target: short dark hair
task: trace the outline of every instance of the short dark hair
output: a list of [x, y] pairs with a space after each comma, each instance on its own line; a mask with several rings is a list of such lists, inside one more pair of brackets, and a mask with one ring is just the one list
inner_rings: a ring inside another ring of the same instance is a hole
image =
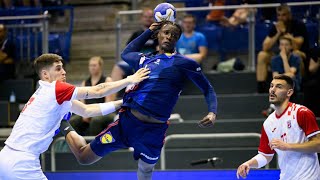
[[34, 60], [34, 68], [39, 77], [41, 78], [40, 75], [41, 70], [45, 68], [47, 68], [52, 65], [53, 65], [54, 62], [63, 62], [63, 61], [62, 57], [56, 54], [52, 54], [48, 53], [47, 54], [43, 54], [38, 57]]
[[289, 86], [290, 88], [294, 89], [295, 85], [295, 84], [292, 78], [288, 76], [283, 74], [281, 74], [274, 76], [273, 79], [283, 80], [286, 81], [286, 82]]

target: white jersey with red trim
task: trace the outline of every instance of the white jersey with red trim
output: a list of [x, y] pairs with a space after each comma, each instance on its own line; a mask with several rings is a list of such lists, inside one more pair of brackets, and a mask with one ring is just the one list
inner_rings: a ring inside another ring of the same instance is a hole
[[318, 158], [317, 153], [306, 153], [294, 151], [284, 151], [277, 149], [271, 150], [269, 143], [272, 139], [280, 139], [287, 143], [303, 143], [307, 141], [311, 137], [319, 133], [320, 133], [314, 114], [307, 108], [301, 105], [293, 103], [289, 103], [289, 104], [285, 111], [279, 116], [272, 112], [266, 120], [263, 125], [260, 142], [259, 149], [259, 153], [268, 156], [272, 156], [276, 152], [278, 156], [278, 163], [281, 171], [280, 175], [280, 179], [287, 180], [320, 180], [320, 170]]
[[42, 153], [47, 150], [49, 146], [53, 139], [55, 132], [60, 126], [60, 122], [65, 114], [70, 111], [71, 107], [71, 100], [75, 98], [77, 93], [75, 86], [59, 81], [55, 81], [51, 83], [39, 80], [39, 87], [26, 104], [19, 116], [8, 139], [6, 140], [5, 144], [11, 148], [21, 151], [28, 152], [34, 154], [38, 154]]

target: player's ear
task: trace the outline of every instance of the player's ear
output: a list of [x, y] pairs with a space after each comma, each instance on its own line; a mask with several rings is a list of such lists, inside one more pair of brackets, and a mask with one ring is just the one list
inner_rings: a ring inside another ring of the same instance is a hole
[[287, 96], [291, 97], [293, 95], [294, 91], [292, 88], [287, 91]]
[[42, 75], [40, 76], [44, 79], [49, 79], [49, 74], [47, 70], [43, 69], [42, 69], [40, 74]]

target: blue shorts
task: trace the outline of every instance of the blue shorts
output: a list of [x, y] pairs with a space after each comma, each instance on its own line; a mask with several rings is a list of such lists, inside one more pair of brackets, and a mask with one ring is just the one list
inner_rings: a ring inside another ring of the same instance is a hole
[[130, 111], [130, 108], [119, 113], [119, 120], [112, 123], [103, 131], [90, 143], [91, 148], [95, 154], [101, 157], [111, 152], [116, 150], [130, 147], [134, 147], [134, 153], [133, 155], [135, 160], [141, 159], [145, 162], [151, 164], [155, 164], [160, 157], [161, 150], [163, 146], [166, 131], [168, 127], [167, 123], [160, 124], [156, 123], [145, 123], [137, 119]]

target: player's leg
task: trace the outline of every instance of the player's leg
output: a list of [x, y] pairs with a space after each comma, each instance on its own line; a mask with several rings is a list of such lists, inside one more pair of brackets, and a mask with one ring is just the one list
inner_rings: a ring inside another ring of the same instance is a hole
[[104, 156], [109, 153], [118, 149], [127, 147], [123, 143], [121, 137], [121, 130], [119, 130], [118, 121], [112, 123], [104, 130], [98, 135], [95, 138], [90, 144], [87, 144], [85, 139], [73, 130], [72, 126], [66, 121], [62, 120], [60, 127], [60, 131], [66, 136], [66, 140], [71, 150], [77, 159], [80, 164], [91, 164], [99, 160]]
[[138, 180], [151, 180], [152, 178], [152, 173], [154, 169], [155, 164], [149, 164], [140, 159], [138, 161], [138, 170], [137, 172]]
[[0, 179], [10, 180], [14, 180], [18, 179], [23, 180], [23, 179], [34, 180], [48, 180], [42, 171], [39, 158], [39, 155], [28, 153], [21, 151], [14, 150], [7, 146], [6, 146], [1, 150], [0, 155]]
[[72, 151], [79, 163], [84, 165], [91, 164], [101, 159], [102, 157], [96, 155], [92, 150], [89, 143], [88, 145], [86, 141], [84, 138], [74, 131], [72, 131], [67, 134], [66, 139], [71, 151]]
[[11, 173], [11, 169], [13, 169], [13, 158], [6, 146], [0, 151], [0, 179], [9, 179]]

